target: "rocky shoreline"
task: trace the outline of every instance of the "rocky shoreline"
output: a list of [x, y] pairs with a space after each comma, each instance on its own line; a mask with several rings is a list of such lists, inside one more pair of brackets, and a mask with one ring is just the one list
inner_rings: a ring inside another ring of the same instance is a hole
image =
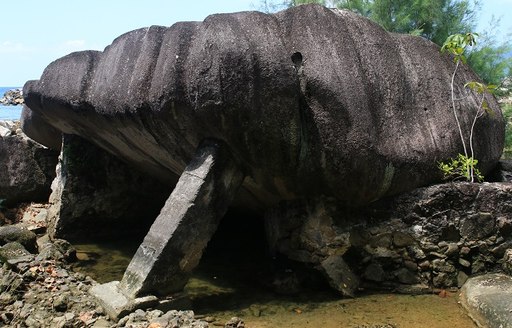
[[16, 106], [23, 105], [24, 103], [23, 94], [22, 89], [13, 89], [7, 91], [0, 100], [0, 105], [9, 106]]
[[[47, 212], [46, 205], [40, 204], [32, 204], [23, 210], [11, 211], [1, 218], [4, 225], [0, 226], [0, 264], [0, 327], [27, 327], [31, 328], [50, 327], [92, 327], [96, 328], [117, 327], [144, 328], [171, 327], [202, 328], [209, 327], [209, 323], [196, 317], [192, 311], [181, 311], [173, 310], [165, 312], [157, 309], [137, 310], [116, 322], [110, 319], [89, 292], [90, 288], [98, 284], [92, 278], [81, 273], [72, 271], [70, 264], [76, 260], [76, 251], [67, 241], [59, 239], [51, 241], [46, 234], [46, 226], [44, 218]], [[226, 323], [225, 327], [244, 327], [243, 320], [235, 318]], [[22, 217], [20, 222], [13, 224], [5, 224], [16, 217]]]

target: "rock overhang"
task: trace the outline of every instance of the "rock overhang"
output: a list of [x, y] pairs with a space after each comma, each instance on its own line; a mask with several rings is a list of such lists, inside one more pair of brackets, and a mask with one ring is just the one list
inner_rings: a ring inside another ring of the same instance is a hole
[[[462, 149], [450, 106], [449, 81], [454, 68], [451, 58], [440, 54], [437, 46], [422, 38], [388, 33], [374, 23], [353, 13], [328, 9], [315, 4], [288, 9], [272, 15], [255, 12], [211, 15], [202, 22], [184, 22], [168, 27], [154, 26], [129, 32], [119, 37], [102, 52], [90, 51], [74, 53], [49, 64], [39, 81], [27, 82], [24, 92], [27, 105], [55, 128], [65, 133], [79, 135], [150, 174], [172, 183], [189, 162], [198, 144], [205, 138], [223, 139], [248, 174], [243, 187], [265, 206], [284, 199], [307, 197], [323, 194], [333, 197], [346, 204], [365, 204], [381, 197], [409, 190], [438, 180], [437, 161], [454, 156]], [[504, 122], [496, 100], [488, 98], [490, 109], [499, 115], [481, 117], [477, 125], [476, 152], [484, 173], [497, 162], [503, 146]], [[478, 78], [464, 66], [455, 81], [461, 91], [465, 82]], [[471, 95], [460, 102], [461, 107], [467, 109], [475, 106], [476, 98]], [[472, 118], [468, 111], [462, 113], [463, 128], [468, 129]]]

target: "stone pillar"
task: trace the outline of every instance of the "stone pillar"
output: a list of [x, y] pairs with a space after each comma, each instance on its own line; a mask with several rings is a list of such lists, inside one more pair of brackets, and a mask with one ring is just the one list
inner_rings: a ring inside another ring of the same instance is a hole
[[216, 230], [220, 221], [243, 181], [244, 175], [223, 144], [209, 139], [200, 145], [194, 157], [181, 176], [176, 186], [129, 265], [118, 288], [121, 293], [130, 298], [153, 293], [163, 295], [182, 290], [188, 279], [192, 269], [196, 267], [208, 242]]

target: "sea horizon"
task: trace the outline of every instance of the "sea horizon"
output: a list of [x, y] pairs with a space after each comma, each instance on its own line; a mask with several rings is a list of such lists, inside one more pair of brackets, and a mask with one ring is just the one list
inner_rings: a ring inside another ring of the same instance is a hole
[[[19, 120], [21, 116], [22, 106], [19, 105], [15, 106], [10, 106], [0, 105], [0, 120], [4, 121], [7, 120]], [[10, 90], [17, 89], [22, 89], [22, 87], [2, 87], [4, 86], [0, 87], [0, 98], [4, 97], [4, 93]]]

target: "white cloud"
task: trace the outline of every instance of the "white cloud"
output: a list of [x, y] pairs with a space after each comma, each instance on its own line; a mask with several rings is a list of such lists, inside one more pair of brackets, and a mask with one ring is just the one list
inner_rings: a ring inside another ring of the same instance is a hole
[[0, 43], [0, 54], [16, 54], [27, 53], [31, 52], [31, 49], [27, 47], [23, 44], [19, 42], [5, 41], [1, 42]]

